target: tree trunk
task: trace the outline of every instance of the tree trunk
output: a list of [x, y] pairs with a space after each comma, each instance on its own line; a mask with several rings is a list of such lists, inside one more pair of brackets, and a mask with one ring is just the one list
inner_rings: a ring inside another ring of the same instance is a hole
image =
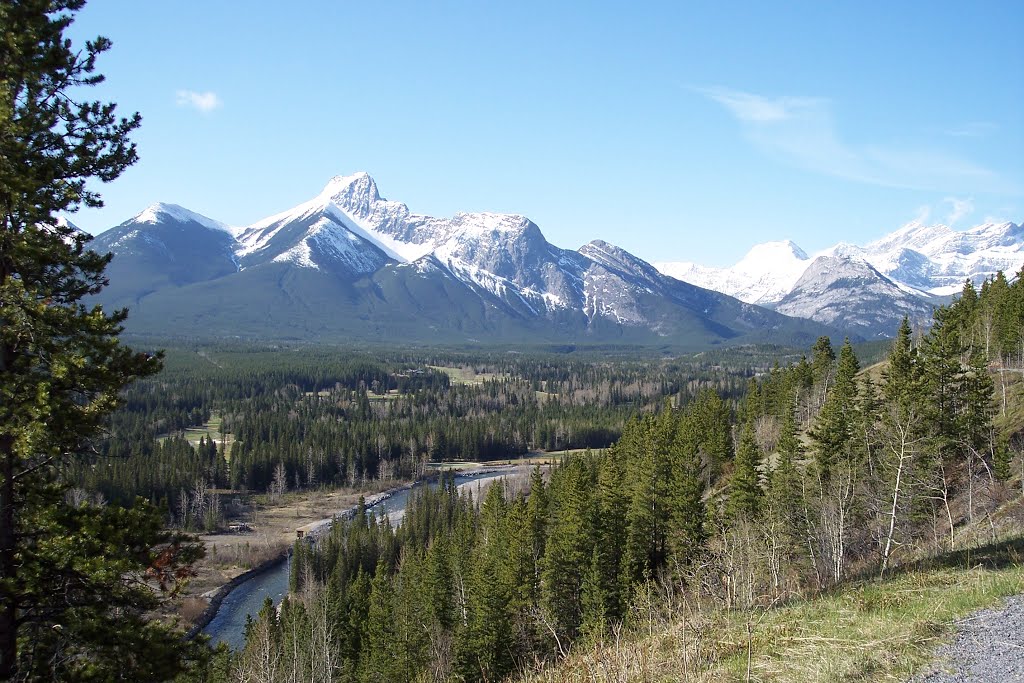
[[898, 460], [896, 478], [893, 492], [888, 532], [885, 547], [883, 551], [883, 559], [880, 574], [884, 575], [890, 559], [893, 545], [898, 508], [899, 497], [905, 460], [905, 450], [902, 445], [898, 454]]

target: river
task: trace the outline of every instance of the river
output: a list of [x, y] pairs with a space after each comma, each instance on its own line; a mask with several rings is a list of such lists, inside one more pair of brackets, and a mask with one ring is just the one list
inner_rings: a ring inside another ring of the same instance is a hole
[[[222, 642], [234, 649], [240, 649], [244, 644], [244, 632], [247, 619], [250, 615], [255, 616], [269, 596], [277, 605], [288, 591], [290, 567], [286, 561], [242, 583], [225, 597], [215, 616], [203, 630], [211, 639], [211, 644], [215, 646]], [[393, 527], [401, 524], [412, 488], [402, 490], [370, 507], [378, 517], [386, 513]], [[464, 490], [493, 479], [503, 478], [520, 470], [512, 468], [499, 471], [490, 471], [478, 474], [459, 474], [456, 478], [457, 487]]]

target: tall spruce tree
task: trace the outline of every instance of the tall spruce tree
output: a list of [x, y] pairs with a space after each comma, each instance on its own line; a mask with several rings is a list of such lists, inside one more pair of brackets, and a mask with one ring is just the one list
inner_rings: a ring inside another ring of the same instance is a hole
[[163, 628], [141, 617], [155, 603], [152, 593], [134, 578], [147, 571], [169, 572], [180, 555], [172, 545], [154, 551], [155, 546], [170, 539], [161, 534], [159, 514], [152, 508], [119, 509], [66, 503], [59, 472], [71, 460], [86, 457], [106, 417], [116, 406], [120, 390], [134, 378], [159, 370], [160, 358], [132, 352], [117, 341], [126, 311], [109, 314], [84, 300], [105, 286], [104, 270], [110, 258], [87, 249], [91, 237], [58, 220], [58, 214], [101, 205], [100, 196], [87, 185], [90, 181], [110, 182], [137, 158], [128, 136], [140, 123], [139, 115], [119, 119], [114, 104], [82, 100], [88, 88], [104, 80], [95, 70], [96, 58], [111, 46], [103, 37], [76, 48], [64, 35], [84, 0], [14, 0], [0, 3], [0, 371], [0, 678], [62, 680], [70, 678], [156, 680], [172, 676], [181, 666], [182, 645]]
[[859, 364], [848, 338], [841, 349], [832, 389], [830, 390], [810, 435], [815, 445], [818, 467], [823, 479], [828, 479], [835, 463], [847, 451], [853, 436], [853, 422], [857, 392], [856, 376], [859, 369]]
[[752, 519], [758, 514], [762, 493], [757, 468], [762, 455], [755, 438], [752, 422], [748, 421], [744, 425], [742, 434], [737, 449], [733, 473], [730, 481], [729, 496], [726, 507], [726, 513], [730, 519], [735, 520], [743, 518]]

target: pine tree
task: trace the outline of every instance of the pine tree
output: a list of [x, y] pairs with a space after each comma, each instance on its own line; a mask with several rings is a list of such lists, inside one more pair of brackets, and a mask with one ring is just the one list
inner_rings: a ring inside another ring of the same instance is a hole
[[583, 578], [581, 589], [581, 624], [580, 631], [582, 636], [592, 641], [599, 639], [604, 633], [607, 627], [608, 597], [602, 577], [602, 551], [597, 545], [593, 548], [590, 564]]
[[589, 492], [593, 483], [583, 458], [574, 457], [567, 460], [553, 473], [550, 487], [551, 503], [545, 554], [541, 564], [541, 602], [559, 636], [575, 637], [582, 620], [581, 592], [584, 576], [588, 570], [594, 534], [593, 501]]
[[659, 561], [658, 549], [663, 531], [659, 517], [658, 476], [654, 454], [655, 433], [653, 419], [649, 416], [631, 422], [624, 430], [621, 438], [612, 450], [612, 457], [623, 458], [632, 481], [626, 484], [629, 498], [626, 510], [626, 530], [622, 564], [621, 591], [624, 596], [632, 592], [634, 584], [652, 577]]
[[778, 460], [768, 479], [768, 494], [776, 509], [784, 511], [784, 521], [791, 522], [796, 519], [800, 493], [800, 474], [797, 468], [797, 462], [802, 458], [803, 449], [799, 439], [793, 408], [791, 406], [784, 414], [777, 447]]
[[753, 519], [758, 513], [762, 491], [758, 481], [757, 467], [761, 458], [761, 453], [755, 438], [752, 422], [746, 422], [737, 450], [733, 472], [730, 481], [729, 496], [726, 508], [727, 515], [734, 520], [742, 518]]
[[827, 397], [810, 435], [816, 446], [817, 463], [823, 480], [828, 480], [832, 468], [840, 457], [847, 454], [853, 434], [853, 423], [857, 393], [856, 375], [859, 370], [859, 364], [847, 338], [841, 350], [832, 389], [828, 392]]
[[[703, 500], [704, 487], [701, 475], [700, 449], [697, 445], [708, 432], [701, 433], [701, 426], [688, 411], [681, 422], [673, 441], [673, 452], [671, 457], [670, 486], [667, 492], [667, 502], [669, 510], [668, 541], [676, 567], [686, 567], [699, 555], [706, 538], [704, 526], [706, 512]], [[707, 431], [717, 431], [712, 428]]]
[[601, 459], [599, 466], [596, 499], [598, 514], [597, 519], [598, 531], [597, 546], [601, 549], [600, 558], [600, 588], [603, 594], [605, 611], [613, 618], [618, 619], [624, 615], [625, 602], [621, 588], [620, 577], [623, 554], [623, 542], [626, 532], [626, 515], [629, 502], [625, 490], [625, 477], [622, 460], [613, 454], [606, 454]]
[[89, 505], [71, 506], [64, 501], [61, 468], [92, 453], [92, 441], [117, 403], [119, 393], [133, 378], [157, 372], [160, 358], [134, 352], [117, 341], [127, 311], [109, 314], [85, 300], [106, 285], [103, 273], [110, 258], [87, 249], [91, 237], [58, 220], [58, 213], [102, 205], [98, 194], [86, 186], [89, 181], [112, 181], [137, 158], [128, 136], [140, 123], [139, 115], [119, 119], [114, 105], [80, 99], [104, 78], [95, 72], [96, 58], [111, 46], [100, 37], [76, 49], [64, 34], [84, 0], [17, 0], [0, 4], [0, 300], [0, 677], [59, 679], [83, 674], [153, 680], [173, 676], [182, 666], [183, 645], [164, 628], [141, 617], [155, 603], [152, 594], [132, 578], [148, 570], [173, 579], [183, 546], [162, 535], [158, 510], [142, 506], [130, 511]]
[[393, 608], [393, 588], [387, 567], [382, 561], [378, 565], [371, 583], [362, 641], [361, 666], [361, 680], [365, 683], [389, 683], [395, 680], [403, 680], [395, 628]]
[[820, 389], [817, 393], [816, 402], [821, 406], [831, 388], [832, 373], [834, 369], [835, 355], [830, 338], [822, 335], [815, 343], [812, 348], [812, 359], [811, 364], [813, 383]]
[[801, 508], [802, 495], [801, 478], [798, 462], [802, 457], [802, 447], [798, 436], [793, 407], [791, 406], [784, 413], [777, 449], [777, 462], [769, 477], [765, 501], [769, 517], [767, 521], [768, 526], [775, 530], [775, 540], [786, 559], [792, 559], [797, 553], [804, 536], [803, 514]]
[[886, 570], [892, 554], [899, 545], [897, 541], [907, 500], [914, 494], [911, 484], [923, 432], [922, 406], [926, 400], [922, 392], [922, 370], [918, 354], [912, 347], [911, 332], [908, 320], [904, 318], [898, 330], [883, 377], [882, 391], [885, 403], [879, 426], [882, 445], [879, 455], [880, 509], [882, 513], [882, 532], [885, 541], [882, 550], [882, 572]]

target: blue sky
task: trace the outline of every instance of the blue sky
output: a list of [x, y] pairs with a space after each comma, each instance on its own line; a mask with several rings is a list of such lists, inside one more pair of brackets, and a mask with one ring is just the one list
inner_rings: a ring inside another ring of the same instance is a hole
[[573, 248], [600, 237], [649, 260], [690, 260], [717, 265], [732, 264], [755, 242], [791, 238], [810, 253], [841, 240], [864, 243], [917, 218], [965, 228], [990, 219], [1024, 221], [1024, 2], [668, 2], [664, 3], [544, 2], [152, 2], [93, 0], [79, 14], [71, 34], [77, 42], [102, 33], [115, 45], [98, 63], [108, 81], [90, 93], [144, 116], [136, 136], [141, 161], [102, 191], [107, 207], [75, 214], [71, 220], [94, 233], [117, 224], [156, 201], [176, 203], [227, 223], [244, 225], [313, 197], [332, 175], [368, 170], [385, 196], [431, 216], [483, 210], [526, 214], [559, 246]]

